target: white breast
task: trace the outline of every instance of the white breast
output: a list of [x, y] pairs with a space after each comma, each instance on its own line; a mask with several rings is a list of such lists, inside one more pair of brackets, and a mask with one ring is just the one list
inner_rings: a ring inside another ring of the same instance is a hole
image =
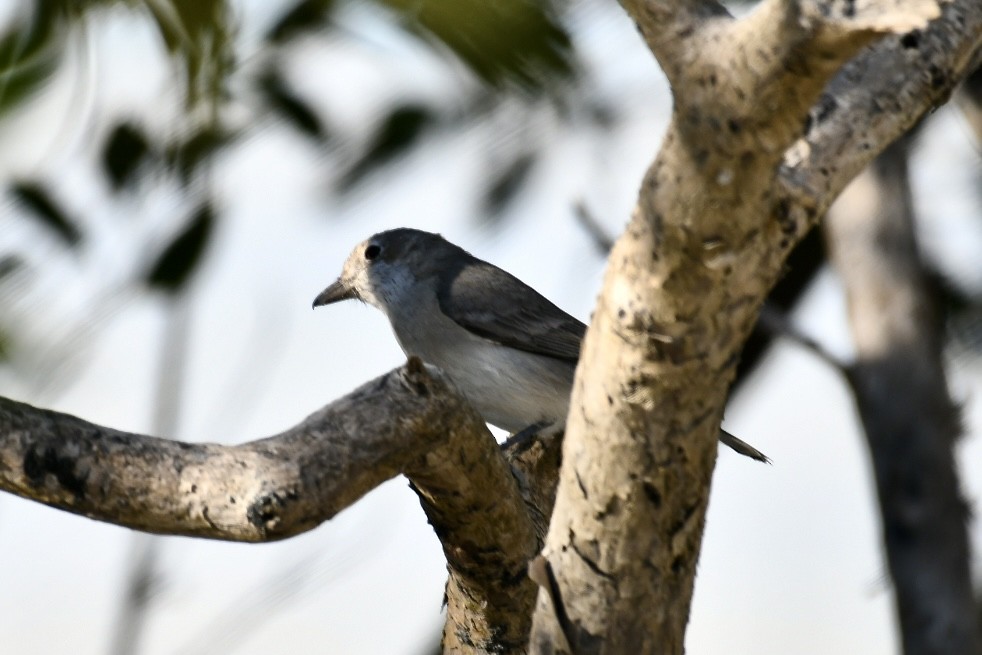
[[510, 348], [472, 334], [441, 313], [436, 298], [415, 298], [413, 303], [403, 303], [394, 317], [391, 308], [385, 308], [398, 340], [406, 355], [415, 355], [446, 372], [469, 401], [487, 422], [510, 432], [516, 432], [537, 423], [548, 424], [555, 430], [565, 424], [575, 367], [567, 362]]

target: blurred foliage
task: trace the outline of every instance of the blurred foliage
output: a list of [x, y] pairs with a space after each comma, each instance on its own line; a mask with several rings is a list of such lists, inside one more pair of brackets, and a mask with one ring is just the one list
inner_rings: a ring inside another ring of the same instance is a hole
[[140, 127], [128, 120], [124, 120], [113, 127], [110, 131], [102, 150], [102, 155], [101, 159], [104, 172], [109, 180], [112, 187], [117, 192], [130, 185], [140, 168], [145, 163], [151, 154], [150, 145], [146, 136]]
[[[568, 79], [575, 77], [577, 71], [572, 40], [558, 13], [552, 10], [550, 2], [525, 0], [374, 0], [379, 4], [393, 10], [407, 31], [420, 37], [425, 43], [443, 48], [452, 53], [483, 81], [495, 87], [517, 84], [526, 90], [535, 92], [553, 84], [557, 78]], [[267, 33], [267, 41], [276, 44], [283, 44], [300, 35], [331, 26], [331, 14], [339, 4], [334, 0], [302, 0], [289, 8]]]
[[33, 181], [18, 181], [11, 185], [10, 192], [14, 199], [26, 210], [26, 214], [35, 219], [48, 230], [50, 234], [70, 248], [78, 247], [82, 239], [82, 235], [74, 220], [69, 215], [52, 196], [47, 188], [39, 182]]
[[10, 254], [0, 257], [0, 281], [14, 273], [23, 266], [23, 262], [21, 258], [15, 255]]
[[227, 2], [223, 0], [157, 0], [144, 5], [152, 17], [169, 53], [184, 64], [186, 105], [190, 112], [204, 102], [208, 111], [205, 119], [211, 120], [222, 102], [227, 98], [226, 81], [234, 69], [234, 22]]
[[144, 281], [149, 288], [172, 294], [180, 293], [185, 289], [193, 274], [200, 267], [204, 253], [213, 233], [216, 216], [215, 210], [210, 202], [205, 202], [194, 213], [184, 228], [161, 253], [146, 274]]
[[266, 40], [274, 44], [282, 44], [290, 41], [306, 33], [326, 27], [330, 21], [330, 16], [336, 4], [334, 0], [301, 0], [282, 13], [271, 29], [266, 34]]
[[518, 195], [520, 191], [525, 185], [532, 171], [537, 160], [537, 152], [520, 152], [511, 162], [493, 173], [487, 189], [483, 195], [481, 205], [483, 213], [487, 216], [492, 217], [501, 215]]
[[181, 132], [160, 142], [154, 141], [141, 126], [129, 119], [123, 119], [112, 126], [101, 149], [100, 165], [114, 193], [133, 188], [144, 171], [153, 171], [164, 174], [171, 173], [186, 187], [193, 181], [201, 166], [206, 163], [223, 148], [234, 141], [238, 134], [219, 126], [210, 125]]
[[0, 328], [0, 364], [4, 363], [10, 358], [12, 350], [10, 343], [9, 335]]
[[555, 13], [549, 10], [549, 2], [525, 0], [379, 0], [384, 4], [400, 12], [404, 18], [407, 29], [443, 44], [484, 81], [495, 86], [503, 86], [509, 82], [515, 82], [530, 91], [540, 90], [546, 83], [558, 78], [572, 78], [575, 73], [572, 40]]
[[364, 153], [342, 176], [338, 186], [342, 193], [361, 182], [368, 174], [404, 153], [417, 144], [427, 128], [435, 122], [436, 118], [433, 112], [425, 106], [412, 103], [393, 107], [377, 128]]
[[26, 17], [0, 35], [0, 115], [8, 112], [40, 88], [55, 70], [63, 47], [63, 41], [55, 36], [60, 30], [60, 23], [56, 14], [47, 3], [40, 2], [35, 5], [34, 14]]
[[238, 135], [222, 125], [208, 125], [195, 129], [165, 145], [163, 152], [163, 162], [168, 169], [174, 172], [186, 186], [193, 180], [196, 172], [223, 148], [233, 142]]
[[[101, 148], [101, 168], [113, 192], [129, 189], [148, 167], [163, 165], [188, 186], [200, 164], [242, 134], [227, 127], [221, 110], [230, 98], [228, 82], [237, 69], [235, 50], [238, 27], [228, 0], [47, 0], [24, 4], [19, 16], [0, 38], [0, 115], [16, 106], [44, 84], [63, 62], [66, 37], [71, 28], [84, 28], [87, 11], [119, 5], [141, 12], [154, 26], [167, 53], [178, 63], [179, 86], [183, 91], [186, 124], [170, 143], [154, 142], [134, 119], [118, 121]], [[489, 88], [500, 94], [520, 90], [530, 101], [546, 90], [545, 98], [557, 99], [559, 90], [578, 80], [574, 43], [550, 3], [525, 0], [375, 0], [401, 28], [441, 54], [452, 54], [488, 86], [472, 90], [467, 112], [473, 121], [493, 110], [498, 97]], [[303, 0], [286, 4], [265, 35], [268, 61], [250, 80], [262, 104], [276, 117], [319, 145], [327, 146], [332, 135], [322, 114], [289, 84], [276, 62], [296, 38], [334, 27], [333, 16], [342, 3], [337, 0]], [[337, 191], [344, 194], [367, 180], [374, 173], [420, 145], [426, 135], [448, 118], [444, 112], [416, 101], [393, 105], [381, 119], [363, 149], [338, 177]], [[481, 201], [486, 213], [503, 212], [521, 188], [535, 158], [525, 143], [502, 172], [492, 175]], [[67, 243], [76, 246], [80, 235], [70, 218], [41, 187], [14, 188], [13, 193]]]
[[156, 26], [168, 51], [184, 63], [187, 107], [192, 109], [205, 100], [213, 111], [225, 97], [225, 82], [233, 67], [233, 22], [226, 2], [219, 0], [156, 0], [149, 2], [134, 0], [38, 0], [31, 3], [22, 3], [20, 18], [0, 36], [0, 115], [10, 111], [40, 87], [55, 71], [62, 60], [68, 28], [84, 25], [84, 19], [90, 10], [117, 5], [125, 5], [146, 10]]
[[[44, 84], [61, 63], [68, 29], [82, 24], [87, 11], [121, 4], [145, 11], [156, 28], [168, 53], [182, 64], [186, 106], [190, 112], [205, 107], [204, 119], [211, 119], [228, 97], [227, 81], [236, 68], [235, 51], [236, 26], [228, 0], [158, 0], [143, 2], [136, 0], [44, 0], [31, 3], [0, 37], [0, 115], [11, 110]], [[424, 42], [450, 52], [482, 80], [495, 87], [515, 85], [534, 93], [555, 84], [556, 79], [574, 79], [577, 71], [572, 41], [557, 13], [549, 9], [549, 3], [518, 0], [374, 0], [393, 11], [407, 31], [422, 38]], [[329, 26], [335, 0], [301, 0], [284, 11], [265, 36], [272, 46], [283, 46], [299, 36]], [[299, 111], [288, 94], [272, 93], [271, 97], [280, 99], [287, 114], [302, 119], [296, 123], [310, 127], [309, 115]], [[285, 88], [275, 84], [266, 91], [282, 92]]]
[[268, 107], [286, 123], [294, 128], [303, 135], [321, 142], [327, 141], [328, 133], [321, 120], [313, 109], [291, 89], [278, 69], [270, 67], [259, 76], [257, 83], [258, 88]]

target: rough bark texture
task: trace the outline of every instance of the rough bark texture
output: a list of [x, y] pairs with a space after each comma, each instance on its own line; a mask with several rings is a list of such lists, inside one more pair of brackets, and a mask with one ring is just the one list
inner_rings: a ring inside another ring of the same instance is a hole
[[881, 511], [884, 544], [895, 593], [904, 651], [908, 655], [955, 653], [982, 653], [972, 589], [967, 528], [968, 510], [961, 496], [952, 448], [961, 428], [959, 412], [950, 398], [943, 367], [941, 326], [920, 261], [915, 235], [907, 167], [907, 139], [902, 139], [889, 148], [844, 194], [845, 201], [831, 211], [826, 224], [833, 258], [846, 287], [857, 357], [849, 376], [870, 449]]
[[738, 352], [788, 251], [814, 223], [853, 174], [944, 95], [964, 72], [982, 35], [979, 3], [945, 4], [945, 16], [910, 42], [895, 36], [845, 68], [848, 83], [826, 86], [838, 69], [883, 32], [910, 30], [940, 13], [935, 2], [846, 3], [765, 1], [749, 17], [735, 22], [715, 2], [624, 2], [669, 78], [675, 98], [675, 114], [656, 161], [646, 175], [632, 221], [612, 251], [602, 294], [585, 342], [572, 400], [555, 511], [543, 553], [547, 587], [540, 591], [530, 646], [534, 652], [682, 652], [715, 454], [715, 434]]
[[482, 439], [478, 448], [472, 442], [472, 435], [463, 431], [450, 434], [447, 440], [407, 467], [406, 475], [410, 478], [447, 557], [449, 577], [446, 589], [447, 616], [443, 636], [444, 652], [521, 653], [526, 647], [536, 588], [526, 574], [527, 564], [536, 554], [541, 544], [518, 487], [511, 479], [512, 472], [494, 439]]
[[473, 652], [520, 652], [527, 640], [536, 588], [525, 576], [526, 564], [542, 542], [522, 498], [549, 499], [558, 462], [538, 440], [520, 457], [509, 456], [515, 463], [515, 475], [478, 415], [442, 380], [411, 359], [409, 365], [368, 383], [280, 435], [240, 445], [191, 444], [113, 430], [71, 416], [0, 398], [0, 489], [65, 510], [147, 532], [253, 542], [282, 539], [316, 527], [389, 478], [404, 472], [413, 482], [448, 557], [450, 572], [446, 649]]
[[0, 398], [0, 486], [7, 491], [89, 517], [148, 532], [244, 541], [269, 541], [291, 536], [318, 526], [382, 482], [402, 472], [420, 453], [437, 445], [454, 424], [469, 420], [474, 431], [484, 431], [483, 424], [447, 387], [418, 369], [393, 372], [338, 400], [281, 435], [240, 445], [191, 444], [112, 430], [66, 415]]

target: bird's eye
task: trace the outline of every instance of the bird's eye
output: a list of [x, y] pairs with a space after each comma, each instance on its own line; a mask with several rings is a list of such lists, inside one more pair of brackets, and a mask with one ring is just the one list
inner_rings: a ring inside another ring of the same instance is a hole
[[381, 249], [378, 245], [372, 244], [365, 249], [364, 256], [366, 260], [373, 260], [377, 258], [381, 251]]

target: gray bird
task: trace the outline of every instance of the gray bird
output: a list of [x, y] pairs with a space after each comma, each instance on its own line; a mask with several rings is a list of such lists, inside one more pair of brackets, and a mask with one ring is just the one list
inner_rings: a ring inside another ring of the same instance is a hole
[[[314, 299], [313, 308], [355, 298], [378, 308], [387, 316], [402, 350], [442, 369], [487, 422], [512, 433], [533, 427], [545, 434], [557, 432], [565, 426], [575, 369], [586, 326], [506, 271], [477, 258], [438, 235], [405, 227], [379, 233], [356, 246], [345, 262], [340, 277]], [[766, 462], [763, 453], [723, 430], [719, 440], [741, 454]]]

